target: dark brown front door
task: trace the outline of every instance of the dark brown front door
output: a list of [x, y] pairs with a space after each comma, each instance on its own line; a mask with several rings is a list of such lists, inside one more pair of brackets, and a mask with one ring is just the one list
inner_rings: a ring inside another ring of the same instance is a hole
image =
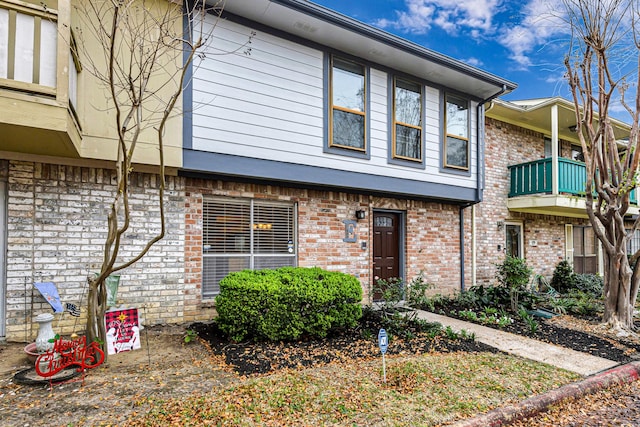
[[[373, 280], [396, 278], [400, 277], [399, 230], [400, 214], [396, 213], [374, 212], [374, 226], [373, 233], [374, 237], [373, 244]], [[378, 299], [381, 295], [374, 295], [374, 299]]]

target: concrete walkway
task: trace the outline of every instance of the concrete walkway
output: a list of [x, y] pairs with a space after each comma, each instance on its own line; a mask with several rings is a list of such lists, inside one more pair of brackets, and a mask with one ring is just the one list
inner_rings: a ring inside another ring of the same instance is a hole
[[477, 341], [484, 343], [508, 353], [532, 360], [545, 363], [577, 373], [584, 376], [590, 376], [618, 365], [617, 362], [532, 339], [468, 322], [420, 310], [416, 310], [418, 317], [431, 322], [438, 322], [445, 327], [449, 326], [455, 331], [465, 330], [469, 332], [474, 333]]

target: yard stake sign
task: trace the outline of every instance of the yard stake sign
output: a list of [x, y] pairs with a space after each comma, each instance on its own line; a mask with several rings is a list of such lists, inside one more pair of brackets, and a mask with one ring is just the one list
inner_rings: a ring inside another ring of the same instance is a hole
[[140, 337], [140, 327], [137, 307], [136, 308], [122, 309], [112, 310], [105, 312], [106, 340], [108, 354], [111, 355], [126, 351], [136, 350], [141, 348]]
[[386, 332], [385, 329], [380, 329], [378, 336], [378, 341], [380, 349], [382, 354], [383, 368], [383, 378], [385, 385], [386, 383], [386, 365], [385, 356], [388, 346], [388, 337]]

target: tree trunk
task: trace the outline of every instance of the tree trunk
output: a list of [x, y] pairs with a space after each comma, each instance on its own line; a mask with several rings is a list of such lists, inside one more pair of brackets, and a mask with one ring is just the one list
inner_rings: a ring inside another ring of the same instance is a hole
[[631, 283], [631, 270], [625, 250], [612, 256], [605, 252], [605, 273], [604, 280], [606, 284], [604, 295], [604, 309], [603, 322], [609, 327], [614, 329], [631, 331], [634, 327], [633, 320], [634, 303], [637, 296], [632, 290]]
[[106, 346], [106, 331], [104, 321], [104, 315], [106, 310], [107, 298], [105, 281], [97, 282], [97, 277], [90, 276], [87, 280], [89, 284], [88, 299], [88, 310], [86, 328], [86, 335], [88, 344], [95, 341], [100, 342], [105, 356], [104, 362], [106, 363], [108, 359], [108, 352]]

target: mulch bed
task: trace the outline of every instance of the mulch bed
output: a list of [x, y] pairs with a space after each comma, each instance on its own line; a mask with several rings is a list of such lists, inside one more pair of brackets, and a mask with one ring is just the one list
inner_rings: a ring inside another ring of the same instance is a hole
[[555, 344], [575, 350], [622, 363], [628, 363], [639, 358], [640, 344], [629, 342], [625, 340], [601, 337], [581, 331], [567, 328], [552, 323], [548, 320], [540, 320], [538, 329], [535, 333], [528, 335], [528, 328], [522, 321], [517, 321], [505, 329], [506, 331], [530, 336], [535, 339]]
[[[295, 342], [260, 342], [250, 341], [238, 343], [229, 341], [214, 323], [196, 323], [189, 327], [198, 332], [199, 336], [208, 342], [213, 353], [224, 357], [227, 363], [238, 373], [242, 375], [266, 374], [280, 369], [310, 367], [337, 361], [380, 357], [380, 350], [377, 343], [377, 333], [380, 328], [380, 320], [370, 315], [360, 320], [357, 327], [336, 331], [324, 339], [307, 337]], [[540, 340], [622, 363], [640, 359], [640, 342], [629, 339], [598, 335], [589, 325], [597, 325], [598, 320], [594, 318], [578, 319], [572, 316], [562, 316], [550, 320], [537, 318], [538, 328], [533, 334], [526, 323], [514, 315], [514, 323], [500, 329], [497, 325], [486, 325], [494, 328]], [[390, 343], [387, 354], [392, 355], [399, 354], [406, 355], [430, 352], [497, 352], [498, 350], [482, 343], [466, 339], [449, 339], [444, 334], [431, 339], [426, 333], [416, 333], [412, 339], [402, 339], [396, 338]], [[452, 306], [439, 308], [439, 313], [456, 317], [449, 312], [459, 308]]]
[[[518, 315], [512, 315], [513, 323], [502, 328], [497, 325], [489, 324], [483, 324], [486, 326], [550, 343], [610, 360], [622, 363], [626, 363], [640, 359], [640, 341], [631, 337], [617, 337], [606, 333], [597, 327], [601, 318], [590, 316], [581, 317], [568, 315], [558, 316], [551, 319], [536, 318], [538, 325], [537, 331], [531, 333], [529, 326]], [[457, 315], [457, 311], [466, 309], [452, 305], [438, 308], [438, 313], [448, 316], [466, 320]]]
[[[295, 342], [259, 342], [251, 341], [236, 343], [229, 341], [214, 323], [195, 323], [189, 327], [198, 332], [199, 336], [208, 342], [214, 354], [224, 356], [227, 364], [231, 365], [238, 374], [245, 375], [265, 374], [281, 369], [310, 367], [337, 361], [345, 361], [357, 359], [368, 359], [381, 356], [377, 341], [377, 333], [381, 327], [379, 319], [372, 315], [361, 318], [357, 327], [336, 331], [323, 339], [307, 337]], [[400, 354], [405, 355], [433, 352], [499, 352], [496, 349], [485, 344], [467, 339], [450, 339], [443, 335], [432, 338], [425, 333], [419, 332], [411, 339], [403, 339], [395, 338], [391, 340], [386, 355]]]

